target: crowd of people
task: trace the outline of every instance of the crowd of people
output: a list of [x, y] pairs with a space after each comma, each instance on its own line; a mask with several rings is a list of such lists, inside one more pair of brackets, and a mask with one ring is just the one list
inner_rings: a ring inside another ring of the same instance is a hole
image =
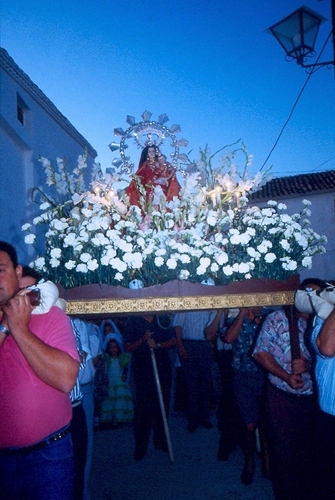
[[[89, 498], [89, 481], [92, 459], [94, 425], [109, 429], [132, 422], [134, 430], [134, 461], [144, 460], [152, 431], [154, 448], [169, 452], [161, 405], [168, 417], [171, 404], [176, 404], [170, 393], [176, 378], [176, 367], [183, 372], [183, 393], [185, 397], [185, 439], [200, 427], [212, 429], [214, 408], [220, 432], [217, 454], [218, 461], [226, 461], [235, 447], [240, 445], [245, 457], [240, 481], [248, 486], [253, 481], [256, 451], [261, 456], [262, 476], [272, 480], [275, 499], [335, 498], [335, 411], [334, 396], [335, 342], [334, 338], [335, 314], [328, 309], [327, 317], [314, 316], [291, 306], [272, 308], [251, 307], [232, 310], [181, 312], [165, 317], [152, 315], [104, 320], [97, 324], [77, 318], [67, 318], [56, 285], [42, 279], [34, 270], [19, 265], [14, 247], [5, 242], [0, 242], [0, 293], [2, 317], [0, 327], [0, 393], [2, 413], [0, 424], [0, 464], [3, 478], [0, 484], [0, 498]], [[303, 282], [301, 288], [316, 293], [327, 289], [327, 283], [311, 278]], [[219, 388], [215, 388], [215, 366], [219, 374]], [[36, 290], [40, 295], [38, 302], [33, 296]]]
[[[152, 432], [154, 448], [170, 453], [166, 422], [172, 405], [176, 409], [177, 394], [182, 394], [186, 401], [181, 407], [185, 413], [185, 438], [200, 427], [210, 430], [216, 424], [212, 416], [215, 412], [220, 436], [216, 453], [219, 461], [227, 461], [235, 447], [240, 446], [245, 457], [240, 477], [242, 484], [252, 484], [256, 465], [255, 455], [260, 454], [262, 475], [271, 480], [276, 500], [335, 499], [335, 310], [335, 293], [328, 283], [312, 278], [303, 281], [296, 307], [245, 307], [228, 310], [179, 312], [171, 316], [146, 315], [107, 319], [98, 322], [68, 317], [56, 286], [28, 267], [19, 264], [15, 249], [9, 243], [0, 241], [0, 471], [0, 498], [36, 500], [40, 499], [85, 500], [90, 499], [89, 484], [92, 462], [94, 428], [110, 429], [132, 423], [134, 431], [134, 461], [142, 461], [146, 456]], [[178, 195], [180, 187], [173, 168], [154, 145], [144, 148], [139, 168], [127, 190], [132, 203], [145, 211], [149, 203], [160, 205], [162, 192], [167, 201]]]

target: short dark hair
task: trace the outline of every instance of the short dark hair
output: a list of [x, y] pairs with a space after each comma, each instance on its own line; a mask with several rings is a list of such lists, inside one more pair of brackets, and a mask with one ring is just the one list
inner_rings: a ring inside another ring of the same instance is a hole
[[13, 264], [13, 266], [15, 269], [18, 265], [18, 258], [17, 253], [14, 247], [10, 244], [4, 241], [0, 241], [0, 251], [7, 253], [11, 260]]
[[24, 266], [22, 266], [22, 277], [30, 277], [36, 280], [36, 284], [37, 283], [41, 280], [42, 277], [40, 273], [34, 269], [26, 265]]
[[325, 289], [327, 287], [327, 283], [324, 281], [318, 278], [307, 278], [303, 280], [300, 285], [300, 289], [304, 289], [309, 287], [308, 286], [309, 284], [313, 284], [320, 287], [321, 289]]

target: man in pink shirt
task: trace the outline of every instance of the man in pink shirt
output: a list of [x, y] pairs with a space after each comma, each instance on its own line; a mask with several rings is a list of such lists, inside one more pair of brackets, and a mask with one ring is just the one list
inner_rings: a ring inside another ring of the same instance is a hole
[[0, 242], [0, 396], [1, 407], [0, 430], [0, 468], [2, 477], [0, 484], [0, 498], [22, 498], [34, 500], [44, 498], [68, 500], [73, 499], [73, 457], [72, 444], [68, 428], [72, 415], [69, 393], [75, 383], [79, 366], [79, 358], [69, 319], [59, 307], [52, 307], [47, 314], [31, 315], [32, 308], [28, 295], [18, 295], [22, 267], [18, 263], [15, 249], [7, 243]]

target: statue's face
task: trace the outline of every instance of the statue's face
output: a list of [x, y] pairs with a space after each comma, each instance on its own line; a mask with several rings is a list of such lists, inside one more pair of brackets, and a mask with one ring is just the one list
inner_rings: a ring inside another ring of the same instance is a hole
[[156, 155], [156, 151], [155, 147], [149, 147], [148, 150], [148, 156], [150, 159], [154, 159]]

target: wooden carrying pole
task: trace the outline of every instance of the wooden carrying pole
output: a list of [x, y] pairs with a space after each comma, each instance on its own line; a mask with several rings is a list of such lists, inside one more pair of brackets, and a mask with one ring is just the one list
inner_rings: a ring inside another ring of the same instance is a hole
[[291, 305], [290, 307], [289, 305], [289, 315], [288, 319], [289, 321], [290, 337], [290, 341], [291, 353], [292, 361], [301, 357], [300, 350], [299, 340], [298, 319], [295, 309], [295, 305]]
[[166, 414], [160, 382], [154, 350], [151, 346], [150, 350], [153, 367], [154, 374], [156, 383], [160, 406], [164, 427], [169, 455], [172, 464], [174, 462], [174, 458], [172, 446], [170, 436], [168, 424]]

